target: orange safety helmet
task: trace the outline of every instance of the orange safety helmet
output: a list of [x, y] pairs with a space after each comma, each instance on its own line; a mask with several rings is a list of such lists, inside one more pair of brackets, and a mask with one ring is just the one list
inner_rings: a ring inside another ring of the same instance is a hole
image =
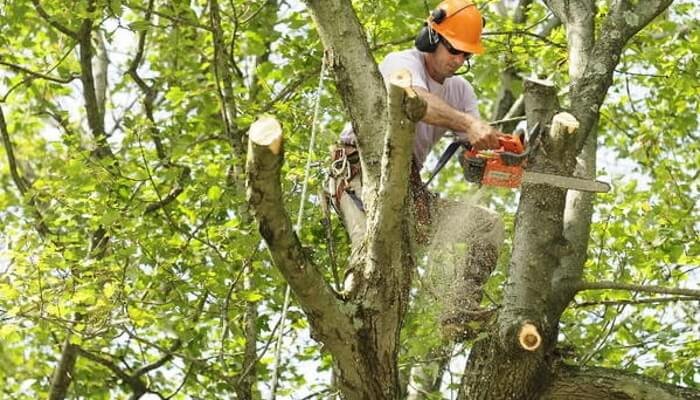
[[485, 50], [481, 43], [481, 34], [484, 23], [484, 20], [475, 4], [469, 0], [444, 0], [438, 6], [428, 19], [429, 28], [438, 33], [447, 40], [452, 47], [465, 52], [476, 54], [482, 54]]

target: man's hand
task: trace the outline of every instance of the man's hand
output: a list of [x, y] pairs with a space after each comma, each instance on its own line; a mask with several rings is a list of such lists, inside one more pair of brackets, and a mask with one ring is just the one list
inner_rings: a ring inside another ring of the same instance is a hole
[[500, 147], [499, 141], [499, 137], [506, 135], [490, 125], [479, 119], [470, 116], [469, 127], [466, 132], [466, 140], [477, 150], [496, 149]]

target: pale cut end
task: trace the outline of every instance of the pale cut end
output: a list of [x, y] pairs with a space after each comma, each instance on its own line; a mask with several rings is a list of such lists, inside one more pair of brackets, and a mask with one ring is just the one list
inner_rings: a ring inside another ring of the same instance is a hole
[[571, 114], [567, 112], [562, 112], [555, 115], [552, 120], [552, 127], [553, 131], [557, 126], [557, 131], [563, 131], [569, 134], [573, 133], [579, 128], [580, 124], [578, 120]]
[[412, 77], [410, 72], [406, 69], [402, 68], [403, 69], [399, 69], [392, 73], [388, 81], [393, 85], [404, 88], [409, 88], [412, 84]]
[[282, 142], [282, 129], [280, 124], [273, 116], [267, 115], [263, 115], [251, 125], [248, 132], [249, 138], [255, 144], [262, 146], [267, 146], [272, 153], [276, 155], [280, 153]]
[[541, 337], [537, 329], [533, 324], [529, 323], [524, 323], [521, 327], [518, 335], [518, 339], [520, 346], [524, 349], [528, 351], [536, 351], [540, 346], [542, 342]]

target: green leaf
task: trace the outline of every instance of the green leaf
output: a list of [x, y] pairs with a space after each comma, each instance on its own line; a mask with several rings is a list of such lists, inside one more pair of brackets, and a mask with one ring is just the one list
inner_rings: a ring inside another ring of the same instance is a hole
[[210, 187], [207, 192], [207, 196], [212, 202], [216, 202], [217, 201], [221, 198], [223, 191], [220, 187], [215, 185]]

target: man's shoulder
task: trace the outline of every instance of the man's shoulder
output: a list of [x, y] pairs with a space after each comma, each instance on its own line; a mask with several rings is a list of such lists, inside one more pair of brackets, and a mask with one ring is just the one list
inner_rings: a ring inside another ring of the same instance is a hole
[[400, 50], [388, 53], [385, 58], [392, 58], [396, 57], [403, 58], [408, 58], [421, 59], [422, 57], [422, 53], [418, 50], [414, 48], [410, 48], [408, 49]]
[[407, 49], [404, 50], [392, 52], [386, 55], [381, 64], [412, 63], [418, 63], [422, 64], [422, 53], [415, 49]]
[[413, 82], [414, 86], [418, 86], [423, 88], [427, 88], [427, 84], [425, 80], [426, 73], [422, 53], [415, 49], [410, 49], [389, 53], [379, 65], [379, 70], [385, 79], [398, 69], [407, 69], [413, 77]]

